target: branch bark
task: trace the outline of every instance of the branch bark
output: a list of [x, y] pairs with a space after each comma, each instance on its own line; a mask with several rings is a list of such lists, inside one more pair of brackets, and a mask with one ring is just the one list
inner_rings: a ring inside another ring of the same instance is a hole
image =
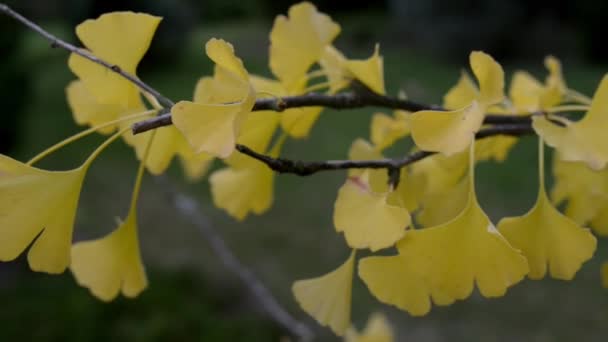
[[[241, 153], [247, 155], [265, 164], [271, 169], [279, 173], [294, 174], [300, 176], [309, 176], [318, 172], [338, 170], [367, 168], [376, 169], [385, 169], [389, 170], [401, 168], [435, 154], [434, 152], [422, 151], [416, 151], [402, 158], [374, 160], [338, 160], [316, 161], [306, 161], [294, 160], [283, 158], [276, 158], [254, 151], [246, 146], [237, 144], [236, 149]], [[490, 127], [482, 129], [476, 134], [475, 139], [483, 139], [489, 137], [500, 135], [519, 136], [535, 133], [530, 123], [516, 123]]]
[[[413, 112], [424, 110], [444, 110], [439, 106], [423, 104], [417, 102], [381, 95], [361, 89], [359, 90], [332, 95], [312, 93], [296, 96], [288, 96], [280, 98], [271, 98], [257, 99], [251, 111], [269, 110], [281, 112], [290, 108], [313, 107], [317, 106], [341, 110], [348, 109], [368, 107], [377, 107], [402, 110]], [[171, 114], [167, 113], [156, 117], [135, 123], [132, 127], [133, 134], [137, 134], [161, 127], [171, 125], [172, 121]], [[527, 123], [531, 122], [530, 115], [503, 115], [487, 114], [484, 123], [489, 124], [506, 124]]]
[[215, 229], [210, 221], [198, 208], [197, 202], [191, 197], [177, 190], [177, 188], [166, 176], [159, 176], [155, 179], [163, 188], [175, 210], [190, 221], [207, 241], [211, 249], [228, 270], [236, 276], [244, 287], [248, 290], [252, 297], [260, 306], [272, 320], [300, 341], [309, 341], [313, 339], [314, 333], [312, 329], [304, 323], [297, 320], [284, 308], [281, 305], [259, 278], [257, 278], [251, 270], [241, 263], [223, 239]]
[[171, 108], [174, 104], [174, 102], [164, 96], [159, 92], [135, 76], [122, 70], [119, 66], [108, 62], [95, 56], [87, 50], [79, 48], [58, 38], [45, 30], [38, 25], [31, 21], [12, 9], [7, 5], [3, 3], [0, 3], [0, 11], [13, 18], [51, 42], [51, 47], [55, 48], [59, 47], [80, 56], [109, 70], [121, 76], [137, 86], [143, 91], [148, 93], [155, 97], [163, 107]]

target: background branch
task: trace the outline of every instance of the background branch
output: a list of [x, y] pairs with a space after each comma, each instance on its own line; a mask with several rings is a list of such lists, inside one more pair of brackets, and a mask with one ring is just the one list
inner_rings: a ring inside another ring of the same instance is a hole
[[197, 228], [200, 233], [207, 241], [212, 250], [228, 271], [232, 272], [241, 282], [243, 286], [247, 288], [253, 298], [267, 314], [270, 318], [296, 338], [301, 341], [310, 341], [314, 336], [313, 330], [304, 323], [297, 320], [288, 313], [280, 304], [264, 284], [245, 266], [239, 261], [220, 235], [216, 232], [208, 218], [204, 216], [198, 208], [197, 202], [189, 196], [178, 191], [176, 186], [165, 176], [160, 176], [156, 178], [157, 183], [161, 185], [171, 203], [181, 216], [186, 218]]

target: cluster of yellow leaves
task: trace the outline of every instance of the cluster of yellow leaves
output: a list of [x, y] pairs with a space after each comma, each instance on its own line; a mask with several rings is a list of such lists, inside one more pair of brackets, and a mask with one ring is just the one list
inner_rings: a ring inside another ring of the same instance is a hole
[[[556, 279], [570, 280], [596, 250], [596, 239], [584, 225], [588, 224], [599, 234], [608, 235], [608, 144], [602, 135], [608, 126], [608, 75], [602, 80], [591, 101], [567, 88], [558, 59], [547, 57], [544, 63], [549, 72], [543, 84], [525, 71], [515, 71], [506, 97], [504, 69], [488, 54], [475, 50], [468, 58], [475, 81], [465, 72], [443, 98], [443, 110], [373, 114], [369, 140], [355, 139], [349, 151], [350, 160], [380, 160], [387, 149], [411, 135], [416, 150], [439, 152], [413, 165], [400, 168], [398, 177], [384, 169], [351, 169], [336, 198], [333, 215], [335, 230], [343, 235], [352, 253], [340, 267], [320, 277], [296, 281], [291, 289], [302, 309], [348, 341], [392, 341], [392, 331], [382, 316], [374, 315], [362, 334], [352, 329], [350, 320], [352, 282], [358, 261], [358, 275], [377, 299], [416, 315], [425, 315], [434, 305], [447, 305], [468, 298], [476, 286], [483, 297], [498, 297], [524, 278], [541, 279], [548, 273]], [[319, 91], [334, 95], [354, 82], [374, 93], [385, 95], [383, 60], [377, 44], [369, 59], [349, 59], [332, 44], [341, 31], [339, 25], [309, 2], [294, 4], [285, 15], [278, 15], [270, 33], [269, 67], [274, 79], [250, 74], [230, 43], [213, 37], [205, 45], [205, 53], [214, 63], [213, 75], [200, 78], [191, 101], [180, 101], [170, 108], [174, 125], [135, 136], [126, 130], [143, 114], [162, 109], [155, 98], [127, 80], [74, 53], [67, 63], [78, 78], [67, 86], [66, 93], [75, 121], [107, 135], [117, 131], [76, 170], [48, 171], [30, 166], [44, 154], [25, 164], [0, 155], [0, 261], [14, 260], [31, 244], [27, 259], [33, 270], [59, 274], [69, 266], [78, 283], [103, 300], [111, 300], [121, 293], [129, 297], [137, 296], [148, 284], [140, 253], [137, 228], [137, 196], [145, 169], [154, 174], [164, 173], [175, 156], [179, 157], [189, 178], [199, 180], [216, 157], [227, 165], [209, 176], [214, 204], [238, 220], [267, 211], [273, 203], [274, 173], [262, 163], [236, 152], [238, 143], [277, 158], [287, 138], [307, 138], [322, 111], [321, 107], [289, 108], [279, 114], [273, 111], [253, 111], [256, 101], [268, 96], [277, 98]], [[487, 112], [496, 115], [532, 115], [533, 127], [539, 137], [539, 191], [535, 206], [522, 216], [503, 218], [495, 227], [477, 201], [474, 171], [477, 162], [489, 160], [504, 161], [517, 138], [498, 136], [475, 142], [475, 134], [483, 127]], [[122, 136], [142, 162], [127, 217], [112, 233], [99, 239], [72, 244], [72, 234], [82, 182], [91, 163], [110, 142]], [[91, 53], [133, 75], [149, 47], [161, 18], [142, 13], [114, 12], [78, 25], [75, 33]], [[543, 140], [558, 151], [553, 166], [556, 181], [550, 202], [545, 189]], [[397, 254], [356, 258], [358, 248], [375, 252], [395, 247]], [[586, 113], [579, 121], [572, 121], [556, 114], [582, 108]], [[565, 216], [553, 206], [567, 201]], [[608, 285], [608, 263], [601, 268]], [[325, 82], [315, 82], [322, 75]]]
[[[544, 62], [550, 73], [543, 85], [525, 71], [518, 71], [513, 75], [508, 98], [504, 96], [504, 73], [501, 66], [490, 56], [482, 52], [473, 52], [469, 59], [479, 88], [465, 72], [444, 97], [445, 111], [422, 111], [411, 114], [396, 112], [393, 117], [379, 113], [372, 116], [370, 142], [360, 138], [353, 142], [349, 154], [350, 160], [380, 160], [384, 150], [410, 134], [417, 148], [438, 153], [401, 170], [401, 182], [394, 188], [385, 169], [350, 170], [345, 184], [339, 189], [334, 211], [334, 224], [338, 232], [343, 232], [349, 248], [375, 251], [393, 246], [398, 250], [398, 255], [365, 257], [359, 260], [358, 274], [373, 295], [385, 303], [397, 306], [413, 315], [425, 315], [431, 308], [431, 304], [448, 305], [471, 296], [475, 283], [484, 297], [502, 297], [508, 288], [525, 278], [542, 279], [548, 271], [554, 279], [571, 280], [584, 263], [592, 257], [596, 248], [596, 239], [583, 224], [590, 222], [599, 233], [607, 231], [608, 217], [605, 213], [608, 190], [605, 170], [593, 171], [583, 164], [571, 163], [559, 146], [560, 157], [555, 159], [556, 184], [552, 194], [556, 202], [568, 200], [566, 215], [561, 214], [548, 199], [544, 183], [543, 139], [539, 140], [539, 191], [536, 205], [525, 215], [502, 219], [495, 228], [477, 202], [474, 185], [474, 164], [486, 160], [503, 161], [518, 138], [500, 136], [484, 139], [473, 145], [475, 133], [482, 127], [487, 111], [497, 115], [534, 115], [534, 127], [542, 138], [548, 134], [540, 129], [539, 122], [550, 126], [550, 130], [566, 130], [570, 124], [554, 114], [572, 108], [577, 111], [586, 103], [571, 99], [557, 59], [548, 56]], [[296, 282], [294, 292], [304, 310], [339, 334], [345, 333], [351, 304], [333, 300], [334, 296], [322, 288], [351, 291], [353, 254], [349, 260], [336, 270], [322, 277]], [[608, 111], [608, 90], [603, 80], [582, 123], [590, 116], [594, 125], [600, 127], [608, 120], [602, 111]], [[599, 129], [584, 129], [580, 136], [559, 136], [555, 141], [572, 141], [574, 148], [596, 150], [605, 145], [600, 140]], [[311, 307], [312, 297], [301, 296], [308, 291], [315, 294], [316, 310]], [[423, 229], [413, 229], [410, 211]], [[536, 116], [539, 111], [549, 113], [548, 118]], [[608, 280], [608, 265], [601, 269]], [[589, 140], [588, 144], [578, 142], [579, 137]], [[585, 160], [577, 150], [575, 155]], [[575, 103], [572, 107], [559, 105]]]

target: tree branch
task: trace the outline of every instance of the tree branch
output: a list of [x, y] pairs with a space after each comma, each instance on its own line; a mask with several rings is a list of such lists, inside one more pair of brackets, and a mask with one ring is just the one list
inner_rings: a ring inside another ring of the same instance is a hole
[[[323, 171], [367, 168], [376, 169], [380, 169], [384, 168], [389, 170], [398, 169], [423, 159], [434, 154], [434, 152], [418, 151], [412, 153], [402, 158], [392, 159], [389, 158], [377, 160], [339, 160], [317, 161], [304, 161], [281, 158], [275, 158], [257, 152], [252, 150], [246, 146], [237, 144], [236, 149], [241, 153], [249, 156], [265, 164], [271, 169], [279, 173], [285, 173], [294, 174], [300, 176], [308, 176]], [[530, 124], [518, 123], [520, 124], [508, 124], [481, 129], [475, 136], [476, 139], [481, 139], [493, 136], [499, 135], [520, 136], [535, 133]]]
[[[290, 108], [313, 107], [317, 106], [342, 110], [347, 109], [370, 107], [378, 107], [392, 109], [398, 109], [413, 112], [424, 110], [443, 110], [441, 106], [428, 105], [411, 101], [377, 94], [370, 91], [360, 90], [348, 92], [331, 95], [312, 93], [296, 96], [288, 96], [280, 98], [271, 98], [257, 99], [253, 107], [252, 111], [271, 110], [280, 112]], [[133, 124], [132, 128], [133, 134], [137, 134], [161, 127], [171, 125], [172, 121], [170, 112], [147, 120], [141, 121]], [[487, 114], [483, 123], [490, 124], [506, 124], [527, 123], [531, 122], [530, 115], [501, 115]]]
[[118, 65], [112, 64], [95, 56], [86, 50], [77, 47], [58, 38], [45, 30], [38, 25], [16, 12], [7, 5], [3, 3], [0, 3], [0, 11], [13, 18], [51, 42], [51, 48], [59, 47], [78, 55], [92, 62], [102, 66], [118, 74], [137, 86], [142, 90], [154, 96], [164, 107], [171, 108], [174, 104], [174, 102], [164, 96], [159, 92], [135, 76], [123, 71]]
[[163, 188], [169, 198], [171, 203], [174, 207], [182, 216], [187, 218], [198, 230], [207, 241], [212, 250], [227, 269], [235, 275], [247, 289], [255, 300], [268, 315], [273, 320], [292, 335], [301, 341], [310, 341], [314, 336], [313, 330], [304, 323], [297, 320], [289, 314], [287, 310], [283, 308], [277, 300], [263, 283], [255, 276], [253, 272], [240, 262], [235, 255], [226, 244], [222, 237], [216, 232], [208, 218], [201, 213], [195, 200], [187, 195], [179, 192], [174, 184], [165, 176], [160, 176], [155, 179]]

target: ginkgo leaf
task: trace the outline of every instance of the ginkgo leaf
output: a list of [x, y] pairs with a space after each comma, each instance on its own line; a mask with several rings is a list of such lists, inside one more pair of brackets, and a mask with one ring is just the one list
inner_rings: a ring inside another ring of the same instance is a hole
[[288, 17], [281, 15], [277, 16], [270, 34], [270, 67], [273, 73], [277, 77], [289, 88], [300, 80], [314, 63], [319, 60], [326, 46], [330, 44], [340, 32], [340, 26], [331, 19], [328, 15], [318, 12], [315, 6], [308, 2], [302, 2], [289, 7]]
[[[322, 107], [303, 107], [301, 108], [293, 108], [285, 110], [279, 115], [275, 111], [263, 111], [264, 115], [269, 116], [273, 112], [275, 117], [279, 118], [281, 126], [292, 138], [304, 138], [308, 136], [314, 124], [319, 117], [323, 109]], [[262, 77], [256, 76], [251, 78], [252, 83], [256, 91], [277, 96], [298, 95], [302, 94], [305, 90], [306, 83], [303, 83], [299, 86], [294, 86], [289, 90], [284, 87], [280, 82]]]
[[[412, 212], [419, 208], [420, 200], [422, 197], [424, 189], [424, 184], [410, 172], [409, 167], [402, 167], [400, 173], [400, 180], [396, 189], [387, 196], [387, 203], [394, 205], [405, 207], [408, 211]], [[383, 173], [388, 177], [387, 172]], [[387, 179], [384, 184], [388, 183]], [[373, 184], [371, 189], [374, 190]]]
[[[359, 261], [358, 272], [360, 277], [364, 282], [372, 294], [380, 301], [387, 304], [393, 305], [405, 311], [414, 316], [422, 316], [427, 314], [431, 308], [431, 298], [436, 290], [429, 287], [425, 280], [425, 273], [423, 269], [419, 269], [420, 264], [415, 259], [409, 260], [398, 255], [394, 256], [374, 256], [363, 258]], [[445, 305], [449, 305], [455, 301], [439, 295], [436, 301]]]
[[388, 320], [384, 314], [377, 312], [371, 315], [364, 330], [360, 333], [351, 327], [347, 331], [345, 335], [345, 342], [392, 342], [394, 338], [394, 334]]
[[221, 158], [226, 158], [233, 152], [238, 134], [237, 123], [243, 121], [248, 113], [253, 104], [253, 101], [249, 101], [251, 105], [244, 105], [241, 103], [225, 105], [211, 104], [204, 104], [185, 101], [180, 101], [172, 108], [173, 120], [175, 124], [189, 141], [192, 146], [196, 148], [196, 152], [205, 152]]
[[405, 233], [405, 229], [410, 223], [410, 215], [406, 208], [399, 206], [387, 204], [387, 193], [382, 194], [374, 193], [364, 178], [360, 177], [353, 177], [348, 179], [340, 189], [335, 203], [333, 219], [336, 231], [344, 233], [346, 241], [350, 247], [359, 249], [368, 248], [374, 251], [394, 245]]
[[350, 79], [346, 65], [347, 60], [343, 54], [332, 45], [325, 46], [325, 48], [321, 57], [318, 62], [324, 71], [329, 83], [330, 89], [329, 93], [334, 94], [349, 85]]
[[90, 241], [79, 242], [73, 245], [71, 252], [72, 260], [70, 269], [79, 285], [88, 288], [94, 296], [104, 301], [111, 301], [120, 293], [127, 297], [133, 298], [137, 296], [147, 287], [148, 281], [141, 259], [137, 230], [136, 215], [133, 210], [127, 217], [125, 221], [120, 224], [118, 228], [108, 235], [102, 238]]
[[479, 84], [479, 96], [477, 99], [481, 104], [487, 106], [501, 102], [504, 98], [504, 72], [502, 68], [491, 56], [480, 51], [473, 51], [470, 55], [470, 66]]
[[[205, 48], [207, 56], [217, 65], [215, 66], [227, 71], [228, 71], [227, 75], [234, 75], [238, 79], [243, 80], [248, 80], [249, 75], [243, 64], [242, 60], [235, 55], [234, 47], [229, 43], [222, 39], [211, 38], [206, 44]], [[220, 75], [226, 75], [225, 73]]]
[[233, 217], [240, 221], [244, 220], [250, 212], [260, 215], [271, 207], [273, 200], [273, 195], [274, 175], [273, 171], [264, 164], [256, 160], [250, 158], [248, 159], [243, 159], [243, 163], [233, 167], [229, 167], [213, 172], [209, 178], [213, 200], [216, 206], [223, 209]]
[[[200, 102], [181, 101], [174, 105], [171, 110], [173, 123], [182, 133], [197, 152], [205, 152], [221, 158], [226, 158], [233, 152], [242, 125], [251, 111], [255, 102], [255, 91], [249, 82], [249, 77], [240, 59], [235, 56], [232, 45], [222, 40], [212, 39], [206, 43], [206, 53], [216, 64], [214, 78], [200, 80], [194, 95]], [[201, 88], [205, 88], [212, 95], [201, 95]]]
[[[151, 144], [150, 152], [145, 160], [146, 169], [152, 174], [157, 175], [164, 173], [169, 166], [173, 158], [177, 154], [180, 142], [185, 139], [179, 131], [173, 126], [167, 126], [158, 128], [154, 130], [135, 135], [130, 132], [126, 132], [123, 136], [126, 142], [135, 149], [138, 160], [142, 160], [153, 132], [155, 134]], [[138, 120], [128, 120], [120, 124], [121, 127], [128, 127]]]
[[[111, 64], [116, 65], [128, 73], [134, 75], [138, 64], [148, 49], [161, 18], [144, 13], [122, 12], [115, 12], [105, 14], [94, 20], [87, 20], [76, 27], [76, 34], [86, 47], [99, 58]], [[122, 105], [126, 107], [131, 107], [140, 101], [137, 87], [116, 73], [110, 72], [104, 67], [75, 54], [71, 54], [68, 63], [69, 67], [81, 80], [92, 95], [102, 104]]]
[[453, 219], [460, 214], [466, 205], [469, 194], [468, 187], [468, 179], [464, 178], [454, 185], [446, 186], [442, 191], [434, 191], [427, 194], [420, 199], [421, 203], [421, 209], [416, 216], [416, 221], [425, 227], [430, 227], [445, 223]]
[[28, 261], [32, 270], [50, 273], [61, 273], [68, 267], [70, 260], [69, 254], [75, 217], [82, 183], [87, 170], [84, 166], [70, 171], [52, 172], [32, 167], [0, 154], [0, 261], [10, 261], [16, 258], [32, 243], [28, 256]]
[[438, 154], [430, 156], [411, 165], [412, 175], [416, 180], [416, 182], [420, 184], [424, 187], [423, 196], [427, 196], [438, 192], [442, 192], [446, 189], [452, 187], [461, 181], [467, 170], [468, 164], [468, 152], [463, 152], [448, 157]]
[[308, 136], [311, 129], [319, 117], [324, 107], [304, 107], [302, 108], [292, 108], [284, 111], [281, 115], [281, 127], [293, 137], [296, 138], [304, 138]]
[[[366, 178], [373, 192], [382, 193], [388, 191], [388, 182], [389, 180], [387, 171], [383, 169], [348, 169], [348, 177], [357, 177], [366, 173]], [[377, 160], [384, 159], [384, 157], [374, 146], [364, 139], [358, 138], [352, 143], [347, 157], [351, 160]]]
[[[76, 80], [69, 83], [66, 89], [67, 100], [73, 115], [74, 120], [81, 125], [97, 126], [110, 121], [115, 120], [120, 117], [144, 110], [142, 103], [141, 110], [130, 110], [121, 105], [113, 104], [104, 104], [97, 102], [96, 98], [87, 90], [85, 85], [81, 80]], [[108, 134], [114, 131], [117, 126], [109, 126], [97, 130], [103, 134]]]
[[526, 214], [519, 217], [503, 218], [498, 225], [498, 229], [513, 246], [521, 250], [528, 260], [530, 269], [529, 278], [534, 279], [540, 279], [544, 277], [548, 267], [553, 278], [565, 280], [571, 280], [583, 264], [593, 256], [596, 248], [596, 240], [589, 230], [581, 227], [572, 220], [560, 213], [552, 206], [544, 193], [540, 193], [534, 207]]
[[576, 222], [581, 225], [586, 224], [598, 215], [605, 205], [608, 200], [608, 170], [604, 169], [599, 171], [592, 170], [584, 162], [573, 162], [563, 161], [560, 156], [556, 153], [553, 163], [554, 185], [551, 193], [551, 197], [556, 204], [566, 201], [565, 214]]
[[522, 280], [528, 272], [528, 268], [526, 260], [519, 252], [510, 245], [489, 220], [475, 200], [469, 200], [467, 207], [454, 219], [441, 225], [419, 230], [409, 231], [397, 245], [401, 256], [407, 260], [419, 263], [418, 267], [428, 270], [428, 278], [432, 288], [437, 288], [451, 298], [458, 299], [465, 299], [472, 293], [474, 281], [484, 297], [498, 297], [504, 295], [508, 287]]
[[590, 225], [597, 234], [601, 236], [608, 236], [608, 200], [604, 199], [601, 203], [601, 208], [595, 216], [590, 220]]
[[549, 108], [558, 104], [561, 102], [563, 97], [567, 90], [567, 86], [563, 77], [561, 64], [559, 60], [553, 56], [547, 56], [544, 61], [545, 67], [550, 71], [545, 81], [545, 87], [544, 91], [541, 95], [541, 108]]
[[600, 274], [601, 278], [601, 283], [603, 288], [608, 289], [608, 261], [607, 263], [606, 261], [602, 263], [601, 268]]
[[350, 324], [352, 286], [355, 256], [355, 250], [353, 250], [346, 262], [333, 271], [318, 278], [295, 281], [292, 287], [292, 291], [300, 307], [322, 325], [330, 327], [337, 335], [342, 336]]
[[475, 101], [470, 105], [461, 109], [453, 111], [420, 111], [412, 114], [410, 122], [413, 140], [421, 150], [439, 152], [447, 156], [463, 151], [470, 145], [472, 140], [474, 140], [475, 134], [481, 127], [484, 117], [484, 108], [480, 107]]
[[530, 211], [522, 216], [502, 219], [498, 226], [500, 231], [514, 247], [520, 249], [528, 260], [530, 271], [528, 276], [532, 279], [540, 279], [544, 277], [548, 266], [552, 277], [564, 280], [571, 280], [583, 264], [593, 256], [596, 248], [596, 239], [589, 230], [581, 227], [575, 222], [562, 214], [552, 205], [547, 197], [544, 184], [544, 146], [541, 138], [539, 141], [539, 190], [536, 203]]
[[[195, 182], [201, 179], [207, 172], [215, 158], [211, 155], [206, 153], [196, 153], [188, 143], [180, 134], [176, 143], [177, 151], [181, 164], [186, 176], [186, 179], [192, 182]], [[150, 151], [146, 160], [154, 153], [151, 145]]]
[[393, 145], [399, 139], [408, 135], [409, 133], [409, 127], [408, 120], [400, 116], [392, 117], [382, 113], [375, 113], [372, 117], [370, 132], [370, 140], [380, 152], [381, 151]]
[[477, 202], [474, 186], [474, 144], [470, 148], [469, 161], [469, 194], [466, 206], [458, 216], [443, 224], [423, 229], [409, 231], [397, 245], [401, 257], [416, 264], [416, 269], [425, 270], [425, 278], [432, 290], [440, 292], [443, 298], [464, 299], [470, 295], [475, 283], [484, 297], [496, 297], [504, 295], [508, 287], [520, 281], [529, 272], [526, 260], [518, 250], [514, 249], [496, 229]]
[[345, 66], [352, 75], [353, 78], [358, 80], [374, 92], [382, 95], [386, 94], [384, 82], [384, 70], [383, 57], [379, 53], [379, 45], [376, 44], [374, 52], [372, 56], [365, 60], [346, 60]]
[[608, 161], [608, 143], [605, 138], [605, 133], [608, 128], [608, 75], [605, 75], [597, 89], [592, 101], [590, 108], [584, 117], [579, 121], [575, 122], [571, 122], [564, 119], [560, 120], [565, 126], [557, 125], [546, 118], [537, 116], [533, 117], [533, 127], [537, 134], [541, 136], [546, 142], [550, 146], [558, 150], [562, 159], [566, 161], [585, 161], [592, 169], [597, 170], [603, 169]]
[[476, 160], [478, 161], [493, 160], [497, 162], [501, 162], [505, 161], [510, 151], [518, 141], [518, 138], [510, 136], [501, 136], [497, 136], [487, 137], [476, 142]]
[[451, 88], [446, 94], [443, 99], [443, 105], [446, 109], [450, 110], [454, 110], [468, 106], [473, 101], [479, 96], [479, 91], [477, 87], [473, 81], [467, 73], [463, 71], [456, 85]]
[[543, 90], [543, 85], [531, 75], [528, 72], [519, 70], [513, 74], [509, 91], [509, 96], [512, 104], [518, 112], [533, 112], [540, 109], [540, 100]]

